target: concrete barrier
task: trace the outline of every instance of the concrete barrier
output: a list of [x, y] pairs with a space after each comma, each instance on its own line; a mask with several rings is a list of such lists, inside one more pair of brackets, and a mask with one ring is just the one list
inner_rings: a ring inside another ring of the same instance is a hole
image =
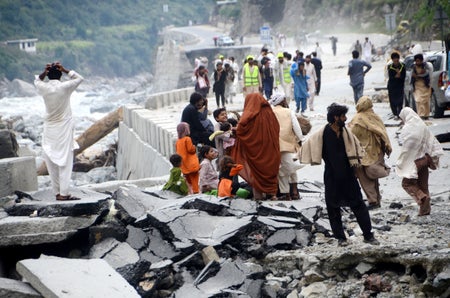
[[147, 109], [154, 110], [163, 108], [179, 102], [184, 102], [188, 103], [190, 96], [194, 91], [194, 87], [189, 87], [187, 88], [179, 89], [167, 92], [162, 92], [153, 94], [146, 100], [145, 107]]
[[[152, 111], [141, 106], [131, 105], [123, 106], [124, 118], [119, 127], [119, 141], [117, 161], [117, 169], [118, 179], [126, 180], [133, 179], [140, 179], [168, 175], [172, 166], [168, 160], [171, 155], [175, 152], [175, 143], [177, 138], [176, 131], [176, 124], [172, 121]], [[159, 95], [156, 99], [159, 106], [164, 98], [164, 101], [173, 100], [174, 94], [167, 93], [163, 96]]]
[[123, 107], [123, 120], [119, 126], [119, 139], [117, 159], [117, 171], [118, 179], [122, 180], [139, 179], [168, 175], [172, 166], [169, 161], [169, 157], [175, 153], [175, 145], [177, 138], [176, 122], [154, 111], [182, 102], [189, 102], [190, 95], [194, 92], [194, 88], [184, 88], [171, 91], [152, 94], [147, 100], [144, 107], [132, 104]]
[[17, 157], [0, 159], [0, 197], [2, 197], [13, 194], [15, 190], [19, 190], [28, 192], [31, 191], [37, 191], [38, 187], [35, 158], [31, 156], [24, 157]]

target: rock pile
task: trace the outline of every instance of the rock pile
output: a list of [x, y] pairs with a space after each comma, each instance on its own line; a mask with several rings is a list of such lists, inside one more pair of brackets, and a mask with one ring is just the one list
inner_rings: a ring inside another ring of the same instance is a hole
[[[95, 295], [107, 295], [111, 297], [264, 297], [367, 297], [403, 297], [415, 294], [433, 296], [448, 295], [450, 283], [450, 262], [448, 242], [449, 215], [436, 210], [436, 216], [441, 216], [441, 241], [427, 241], [436, 236], [423, 233], [408, 242], [401, 235], [405, 226], [414, 234], [431, 221], [426, 218], [411, 224], [402, 204], [395, 204], [386, 212], [372, 214], [378, 238], [383, 244], [378, 247], [363, 244], [361, 234], [351, 213], [344, 210], [345, 227], [353, 244], [347, 247], [338, 247], [331, 236], [323, 200], [323, 187], [320, 183], [310, 182], [299, 185], [304, 198], [300, 201], [258, 202], [240, 199], [222, 199], [206, 195], [195, 195], [180, 197], [170, 192], [148, 190], [129, 185], [123, 186], [110, 195], [80, 188], [72, 191], [82, 201], [56, 202], [48, 190], [42, 190], [32, 194], [31, 198], [4, 197], [0, 201], [3, 210], [0, 214], [0, 293], [16, 297], [58, 297], [64, 293], [75, 293], [92, 279], [102, 280]], [[58, 282], [56, 276], [63, 276], [68, 280]], [[449, 203], [441, 198], [441, 204]]]

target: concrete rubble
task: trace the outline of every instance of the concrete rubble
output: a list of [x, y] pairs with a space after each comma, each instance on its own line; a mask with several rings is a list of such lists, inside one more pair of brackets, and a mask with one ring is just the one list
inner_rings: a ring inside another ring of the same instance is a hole
[[[72, 189], [73, 194], [80, 197], [81, 201], [57, 202], [48, 190], [41, 190], [19, 200], [16, 194], [1, 198], [0, 228], [0, 292], [8, 297], [92, 297], [100, 295], [111, 297], [333, 297], [404, 297], [409, 295], [440, 296], [448, 295], [450, 284], [450, 259], [448, 215], [437, 206], [448, 206], [448, 198], [435, 198], [434, 216], [440, 217], [440, 241], [426, 241], [434, 236], [420, 230], [432, 221], [430, 217], [418, 218], [411, 213], [413, 209], [398, 203], [384, 210], [371, 213], [380, 247], [363, 244], [361, 233], [352, 215], [344, 209], [344, 222], [351, 244], [347, 247], [338, 247], [331, 235], [323, 199], [323, 185], [315, 182], [305, 182], [298, 185], [302, 195], [301, 201], [257, 202], [241, 199], [222, 199], [207, 195], [193, 195], [182, 197], [169, 192], [149, 190], [131, 185], [120, 186], [114, 193], [102, 193], [86, 188]], [[418, 238], [405, 242], [405, 234], [406, 229]], [[405, 215], [413, 216], [415, 220], [405, 222], [400, 219]]]

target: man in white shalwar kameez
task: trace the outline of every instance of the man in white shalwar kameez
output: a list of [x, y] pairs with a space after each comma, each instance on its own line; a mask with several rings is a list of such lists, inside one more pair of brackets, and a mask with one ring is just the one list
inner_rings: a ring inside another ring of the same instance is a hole
[[[74, 71], [65, 69], [59, 62], [51, 64], [47, 64], [45, 70], [38, 76], [36, 76], [34, 83], [39, 94], [43, 97], [46, 108], [46, 114], [44, 122], [44, 128], [42, 141], [43, 155], [50, 177], [52, 184], [52, 188], [56, 195], [56, 199], [61, 201], [79, 199], [69, 195], [69, 189], [73, 163], [73, 150], [78, 148], [78, 144], [74, 140], [74, 125], [70, 103], [70, 97], [72, 93], [79, 85], [83, 81], [83, 77]], [[66, 81], [60, 81], [62, 73], [66, 73], [70, 79]], [[44, 81], [46, 75], [50, 80]]]
[[317, 82], [317, 77], [315, 69], [315, 67], [311, 62], [311, 55], [307, 55], [306, 57], [305, 55], [305, 66], [306, 74], [309, 78], [307, 82], [308, 84], [308, 91], [310, 96], [308, 99], [308, 105], [310, 109], [310, 111], [314, 111], [314, 96], [316, 92]]
[[371, 64], [372, 52], [372, 44], [368, 37], [366, 37], [362, 47], [363, 54], [363, 58], [367, 63]]

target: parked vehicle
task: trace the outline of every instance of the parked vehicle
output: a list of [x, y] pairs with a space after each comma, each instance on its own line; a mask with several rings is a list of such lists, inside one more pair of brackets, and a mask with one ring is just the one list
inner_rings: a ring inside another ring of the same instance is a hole
[[233, 46], [235, 45], [234, 41], [231, 37], [227, 36], [220, 36], [217, 42], [218, 46]]
[[447, 65], [447, 55], [445, 51], [441, 51], [429, 56], [427, 60], [433, 64], [433, 68], [432, 85], [433, 91], [430, 105], [431, 115], [432, 117], [437, 118], [443, 117], [445, 110], [450, 109], [450, 99], [445, 97], [445, 89], [447, 85], [448, 80]]
[[[426, 53], [426, 62], [430, 62], [433, 66], [433, 72], [431, 78], [431, 82], [432, 92], [430, 104], [430, 113], [433, 118], [438, 118], [443, 117], [445, 110], [450, 109], [450, 99], [445, 97], [445, 89], [448, 83], [447, 64], [447, 55], [445, 51], [438, 51], [440, 52]], [[405, 88], [405, 106], [411, 107], [412, 109], [416, 110], [415, 100], [411, 83], [411, 78], [412, 68], [414, 64], [414, 55], [409, 55], [404, 60], [406, 69]]]

